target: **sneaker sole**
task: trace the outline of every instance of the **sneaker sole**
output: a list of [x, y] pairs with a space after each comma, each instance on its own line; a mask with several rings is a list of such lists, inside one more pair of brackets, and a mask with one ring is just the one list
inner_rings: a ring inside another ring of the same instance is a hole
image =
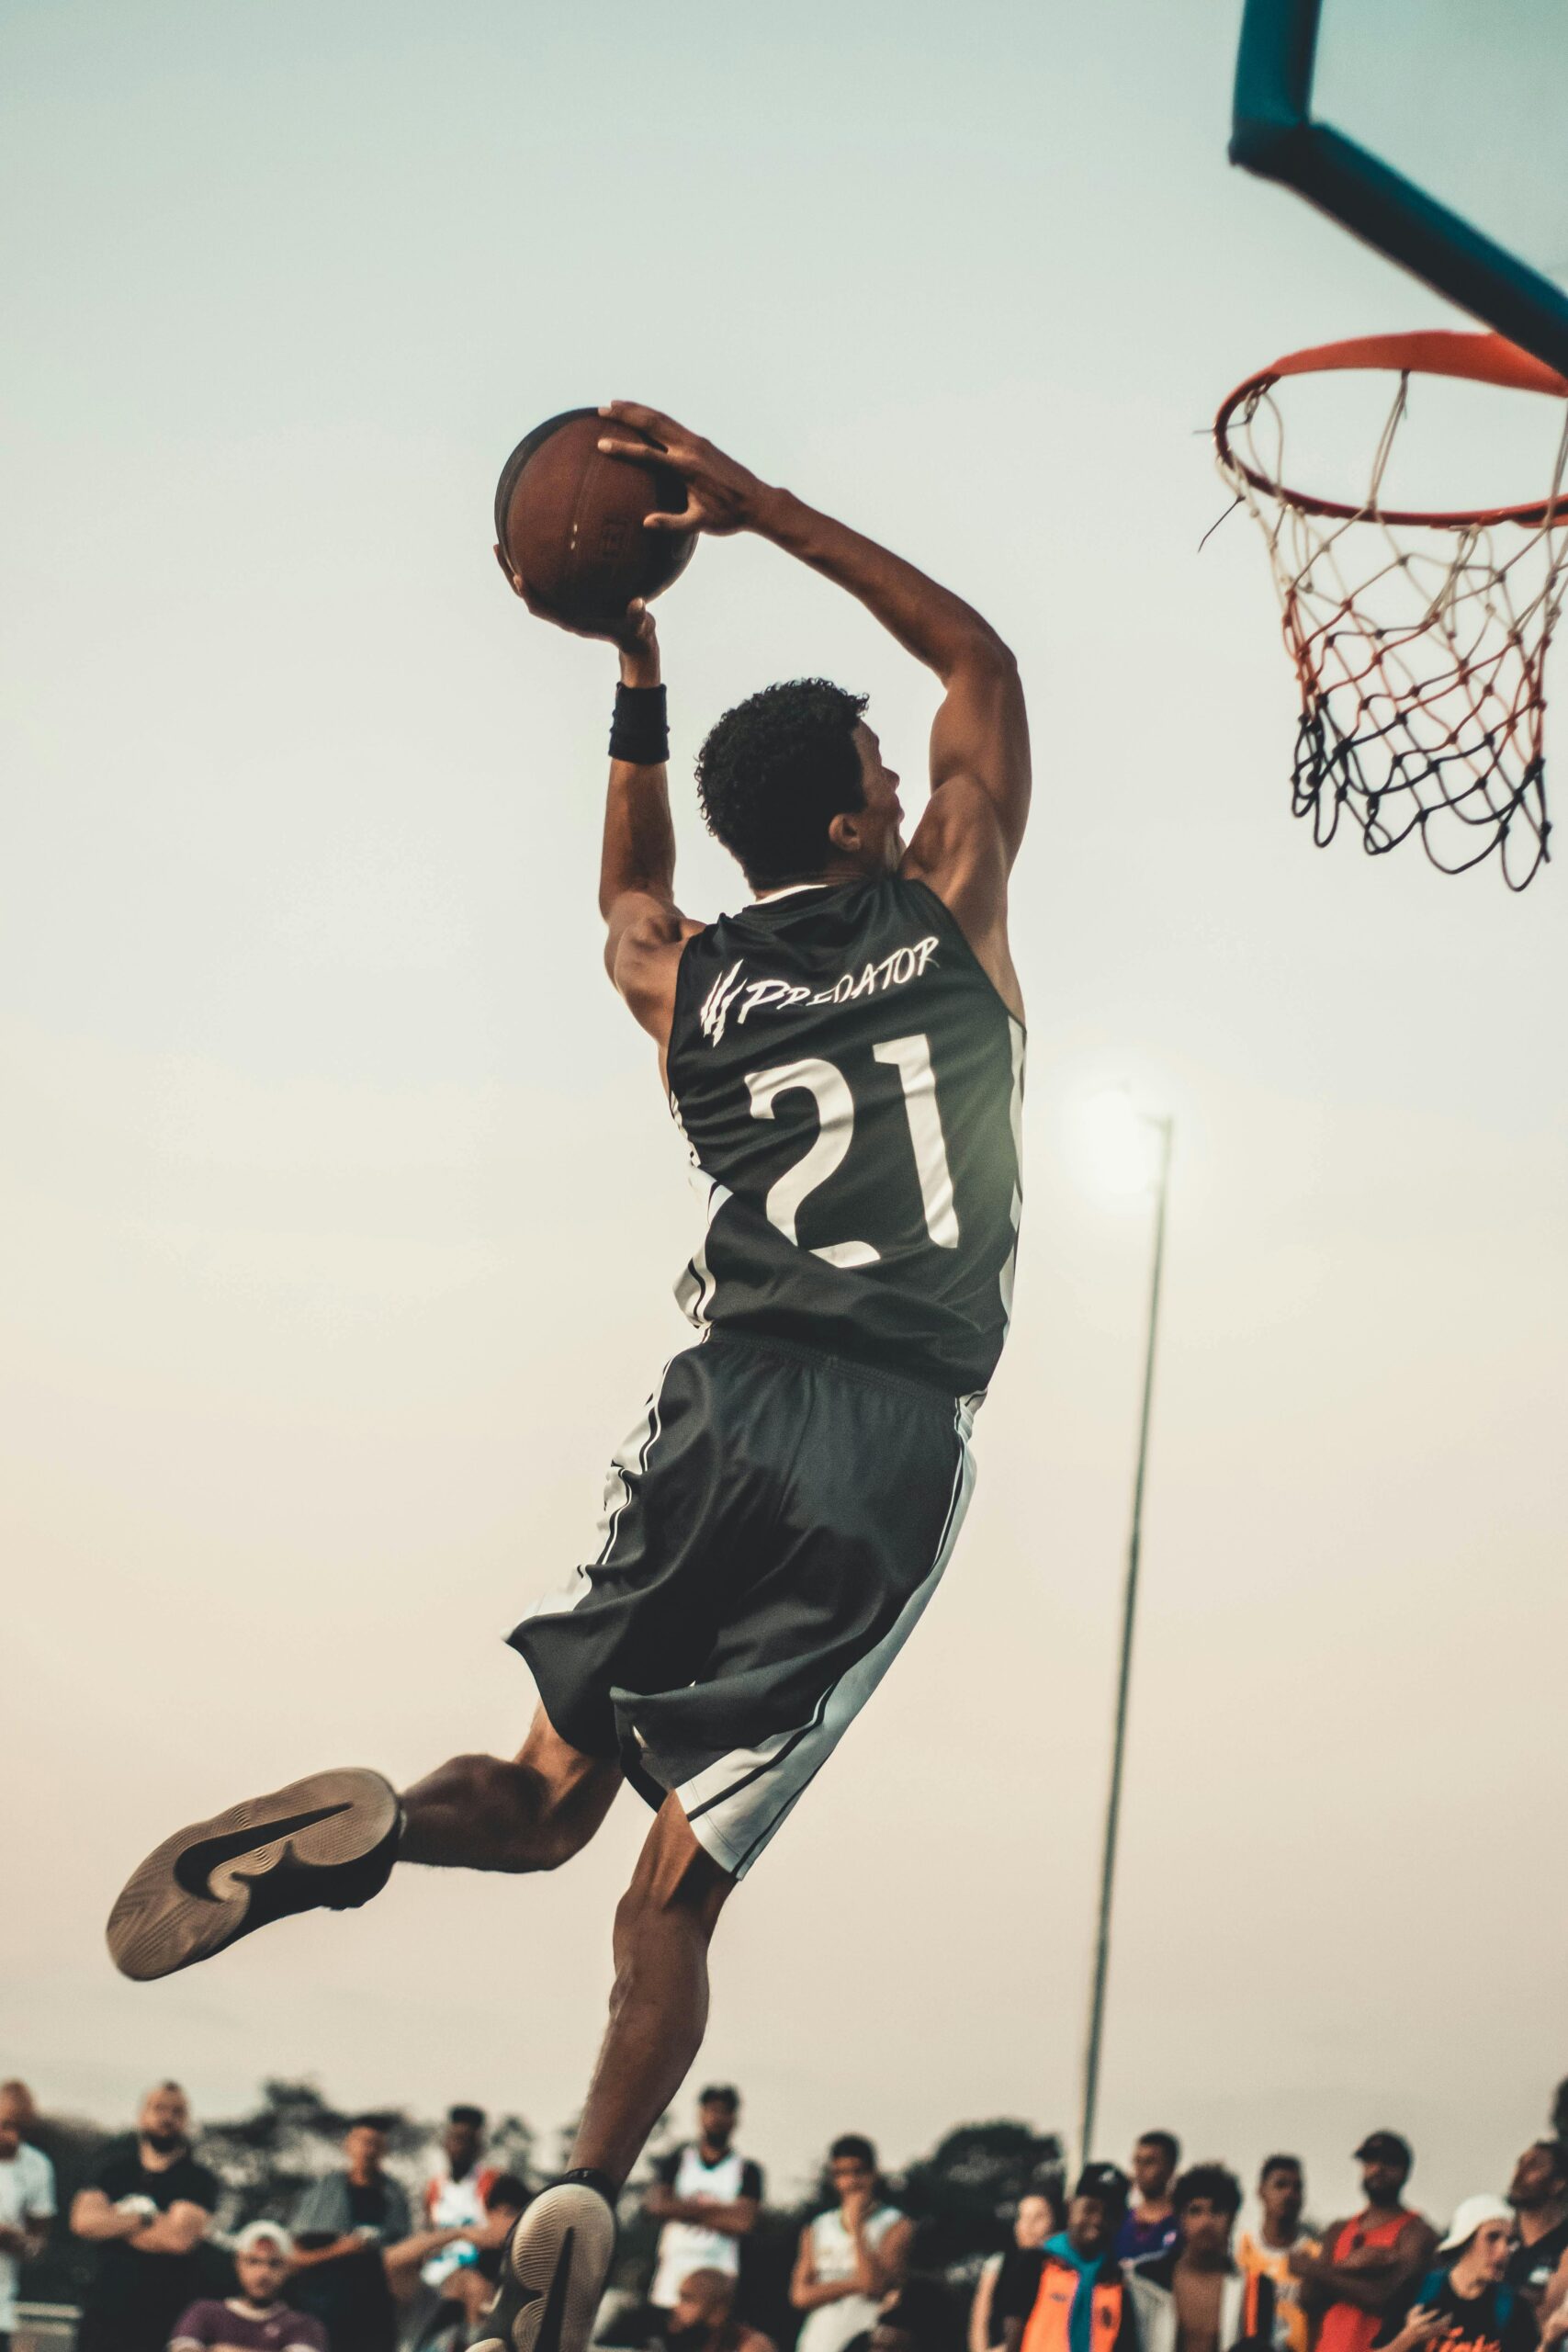
[[[491, 2339], [499, 2352], [586, 2352], [611, 2265], [615, 2241], [615, 2217], [603, 2198], [587, 2187], [566, 2182], [542, 2193], [516, 2225], [508, 2252], [505, 2301], [521, 2292], [527, 2299], [513, 2318], [509, 2337]], [[476, 2347], [476, 2352], [492, 2352], [488, 2346]]]
[[[253, 1886], [285, 1863], [306, 1869], [333, 1869], [362, 1859], [389, 1836], [398, 1817], [398, 1799], [387, 1781], [370, 1770], [342, 1769], [311, 1774], [270, 1794], [248, 1801], [167, 1838], [132, 1873], [113, 1907], [105, 1931], [110, 1955], [119, 1973], [138, 1982], [158, 1979], [199, 1961], [235, 1939], [250, 1912]], [[209, 1868], [195, 1855], [200, 1894], [181, 1882], [177, 1868], [192, 1849], [216, 1848]]]

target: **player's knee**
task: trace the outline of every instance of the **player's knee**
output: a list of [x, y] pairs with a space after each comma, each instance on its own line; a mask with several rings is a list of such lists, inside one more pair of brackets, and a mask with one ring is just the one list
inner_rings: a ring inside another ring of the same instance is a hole
[[661, 1812], [650, 1831], [632, 1881], [621, 1901], [616, 1917], [617, 1939], [653, 1919], [690, 1920], [709, 1933], [734, 1880], [698, 1843], [683, 1815], [671, 1803]]

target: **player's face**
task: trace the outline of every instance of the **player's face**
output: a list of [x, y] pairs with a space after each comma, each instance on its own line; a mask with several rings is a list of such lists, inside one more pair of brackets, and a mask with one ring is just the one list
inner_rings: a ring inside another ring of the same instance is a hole
[[867, 871], [896, 872], [906, 850], [902, 831], [904, 813], [899, 797], [899, 776], [885, 762], [877, 736], [862, 721], [853, 731], [860, 756], [864, 806], [853, 816], [862, 858]]
[[1259, 2185], [1259, 2199], [1265, 2218], [1275, 2229], [1292, 2230], [1299, 2224], [1303, 2200], [1303, 2186], [1301, 2174], [1292, 2167], [1279, 2166], [1271, 2169]]
[[266, 2304], [276, 2300], [288, 2267], [276, 2244], [260, 2243], [249, 2250], [235, 2256], [235, 2266], [242, 2291], [248, 2300], [256, 2304]]
[[1506, 2269], [1512, 2244], [1511, 2225], [1502, 2221], [1491, 2221], [1481, 2224], [1475, 2233], [1470, 2248], [1473, 2266], [1488, 2284], [1501, 2281]]
[[1173, 2167], [1168, 2153], [1161, 2143], [1140, 2142], [1133, 2149], [1131, 2163], [1133, 2178], [1141, 2199], [1157, 2200], [1163, 2198], [1169, 2185]]
[[444, 2147], [451, 2165], [458, 2172], [466, 2171], [477, 2159], [481, 2144], [481, 2135], [477, 2127], [468, 2120], [455, 2120], [448, 2123], [444, 2133]]
[[8, 2097], [0, 2098], [0, 2160], [9, 2161], [16, 2156], [21, 2142], [21, 2128], [24, 2119], [20, 2102]]

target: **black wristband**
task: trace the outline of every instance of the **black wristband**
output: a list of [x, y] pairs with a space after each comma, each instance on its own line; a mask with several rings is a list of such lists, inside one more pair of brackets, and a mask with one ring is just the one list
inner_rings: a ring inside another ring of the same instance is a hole
[[633, 688], [620, 683], [617, 686], [609, 750], [612, 758], [631, 763], [651, 765], [666, 762], [669, 747], [666, 691], [663, 685]]

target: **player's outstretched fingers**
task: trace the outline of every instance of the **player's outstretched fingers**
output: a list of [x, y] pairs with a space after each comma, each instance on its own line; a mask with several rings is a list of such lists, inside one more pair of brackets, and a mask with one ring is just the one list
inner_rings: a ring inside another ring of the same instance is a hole
[[691, 439], [684, 428], [666, 413], [638, 402], [617, 400], [601, 405], [601, 415], [624, 421], [652, 435], [665, 445], [675, 439]]

